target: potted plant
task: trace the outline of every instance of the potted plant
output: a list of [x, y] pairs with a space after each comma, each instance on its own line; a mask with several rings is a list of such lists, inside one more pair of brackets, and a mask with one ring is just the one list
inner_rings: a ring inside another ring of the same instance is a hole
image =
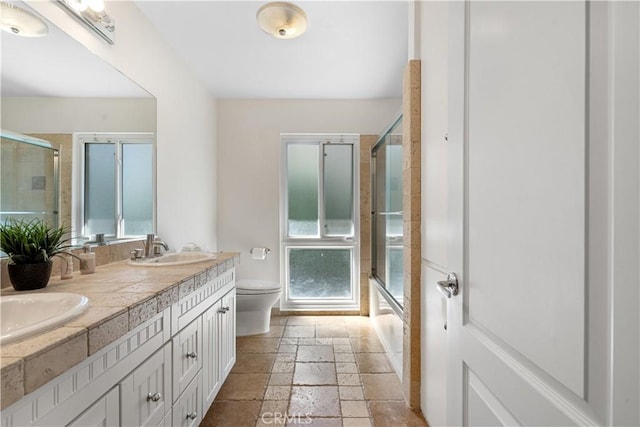
[[0, 224], [0, 250], [6, 254], [9, 259], [8, 268], [9, 278], [15, 290], [31, 290], [43, 288], [48, 284], [52, 268], [52, 257], [64, 253], [72, 246], [68, 244], [70, 238], [66, 237], [68, 230], [64, 227], [55, 227], [38, 218], [30, 221], [26, 221], [13, 218], [8, 218], [4, 224]]

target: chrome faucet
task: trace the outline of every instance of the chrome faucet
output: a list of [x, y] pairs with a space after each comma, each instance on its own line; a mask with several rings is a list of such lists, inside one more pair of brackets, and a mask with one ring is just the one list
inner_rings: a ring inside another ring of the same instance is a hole
[[169, 246], [163, 241], [152, 233], [146, 235], [146, 240], [144, 243], [144, 257], [146, 258], [153, 257], [160, 254], [160, 247], [162, 247], [167, 251], [169, 250]]
[[155, 237], [155, 233], [151, 233], [146, 235], [146, 240], [144, 243], [144, 257], [147, 258], [151, 256], [153, 252], [152, 253], [153, 244]]
[[153, 242], [153, 252], [154, 256], [156, 255], [160, 255], [160, 245], [165, 251], [169, 251], [169, 246], [163, 241], [156, 237]]

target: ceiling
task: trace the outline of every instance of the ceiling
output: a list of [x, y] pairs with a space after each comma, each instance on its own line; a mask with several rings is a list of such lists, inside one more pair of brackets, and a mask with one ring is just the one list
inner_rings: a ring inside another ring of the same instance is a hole
[[[264, 2], [238, 0], [232, 1], [136, 0], [136, 4], [154, 25], [165, 40], [204, 83], [216, 98], [329, 99], [355, 99], [400, 98], [402, 73], [407, 60], [408, 6], [406, 1], [356, 1], [300, 0], [295, 3], [304, 9], [309, 20], [307, 32], [297, 39], [277, 40], [262, 32], [255, 21], [256, 12]], [[150, 95], [126, 77], [50, 23], [47, 37], [25, 38], [3, 33], [0, 37], [1, 46], [2, 96], [123, 97], [146, 97]], [[13, 0], [20, 7], [30, 9], [25, 3]]]
[[262, 32], [256, 22], [256, 12], [267, 1], [160, 1], [138, 0], [136, 4], [189, 67], [203, 80], [217, 98], [308, 98], [364, 99], [401, 97], [402, 71], [407, 61], [408, 15], [408, 1], [337, 1], [302, 0], [294, 2], [304, 9], [308, 17], [308, 31], [297, 39], [277, 40]]

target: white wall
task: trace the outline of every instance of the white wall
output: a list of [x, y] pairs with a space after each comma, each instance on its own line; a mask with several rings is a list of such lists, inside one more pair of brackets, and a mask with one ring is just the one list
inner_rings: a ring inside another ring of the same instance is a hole
[[68, 98], [46, 97], [5, 97], [1, 99], [2, 117], [2, 125], [4, 129], [22, 133], [58, 133], [91, 132], [156, 132], [156, 98]]
[[[279, 258], [279, 167], [281, 152], [280, 133], [340, 133], [379, 134], [400, 114], [401, 101], [397, 99], [381, 100], [218, 100], [219, 148], [218, 180], [219, 184], [218, 203], [218, 233], [220, 250], [241, 252], [241, 261], [238, 273], [238, 278], [257, 278], [275, 281], [280, 281]], [[263, 261], [252, 260], [249, 253], [250, 247], [270, 247], [272, 253]]]
[[157, 232], [172, 248], [189, 241], [199, 242], [213, 249], [217, 248], [216, 221], [217, 161], [216, 132], [216, 102], [202, 82], [186, 67], [178, 56], [163, 40], [153, 26], [132, 2], [107, 1], [107, 9], [117, 22], [116, 45], [109, 45], [89, 29], [79, 23], [54, 2], [31, 2], [30, 6], [97, 55], [109, 63], [154, 96], [157, 101]]

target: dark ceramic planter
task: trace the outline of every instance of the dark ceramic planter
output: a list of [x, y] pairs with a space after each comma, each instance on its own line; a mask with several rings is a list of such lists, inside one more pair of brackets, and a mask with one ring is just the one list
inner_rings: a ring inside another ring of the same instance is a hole
[[24, 291], [45, 288], [49, 281], [53, 265], [52, 260], [44, 263], [26, 264], [10, 264], [7, 266], [10, 280], [13, 286], [16, 291]]

